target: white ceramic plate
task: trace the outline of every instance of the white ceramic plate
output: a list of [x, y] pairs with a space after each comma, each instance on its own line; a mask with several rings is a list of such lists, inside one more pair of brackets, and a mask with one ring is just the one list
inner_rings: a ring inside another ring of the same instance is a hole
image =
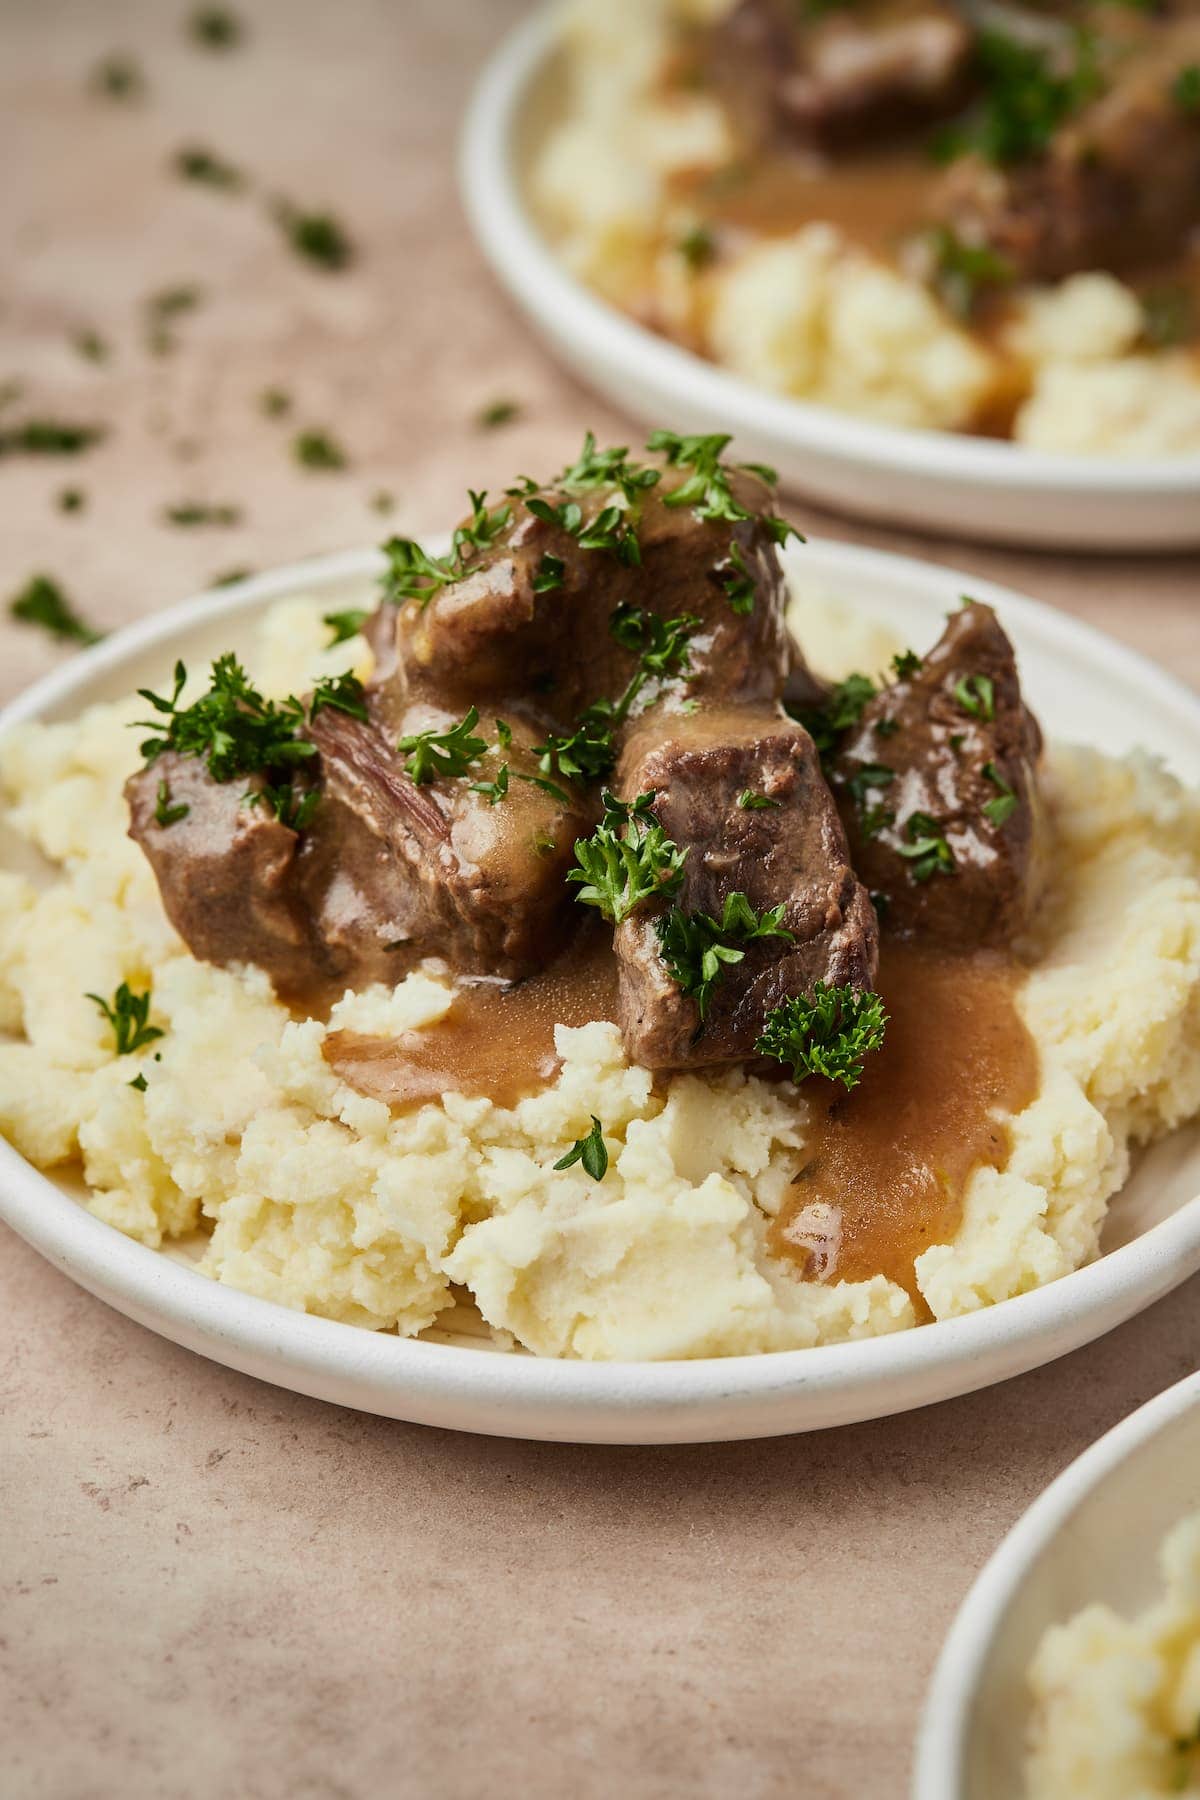
[[466, 208], [479, 242], [500, 280], [564, 363], [617, 405], [649, 425], [689, 431], [733, 431], [740, 455], [773, 463], [789, 487], [847, 512], [954, 535], [1061, 548], [1179, 548], [1200, 545], [1200, 457], [1140, 461], [1058, 456], [987, 439], [882, 425], [761, 390], [634, 323], [570, 275], [541, 236], [522, 197], [522, 173], [552, 97], [556, 79], [555, 6], [526, 20], [499, 48], [479, 82], [466, 120], [461, 150], [461, 178]]
[[1009, 1533], [973, 1585], [948, 1636], [934, 1676], [919, 1737], [913, 1789], [914, 1800], [1022, 1800], [1022, 1751], [1030, 1714], [1025, 1672], [1044, 1631], [1094, 1601], [1106, 1602], [1128, 1617], [1142, 1610], [1162, 1592], [1157, 1558], [1162, 1538], [1178, 1520], [1200, 1507], [1200, 1372], [1156, 1397], [1103, 1437], [1057, 1477]]
[[[566, 1441], [663, 1443], [747, 1438], [832, 1426], [920, 1406], [1023, 1372], [1088, 1342], [1162, 1296], [1200, 1266], [1200, 1130], [1188, 1130], [1152, 1150], [1111, 1208], [1102, 1260], [1043, 1289], [969, 1316], [876, 1340], [750, 1357], [647, 1364], [588, 1364], [503, 1354], [453, 1341], [409, 1341], [299, 1314], [225, 1287], [127, 1239], [83, 1210], [68, 1185], [48, 1179], [0, 1141], [0, 1216], [75, 1280], [139, 1322], [220, 1362], [301, 1392], [390, 1416], [487, 1433]], [[843, 595], [864, 611], [891, 621], [904, 642], [931, 643], [964, 590], [994, 605], [1018, 646], [1029, 699], [1059, 737], [1093, 741], [1114, 752], [1142, 743], [1165, 756], [1182, 776], [1200, 782], [1200, 701], [1152, 665], [1054, 610], [941, 568], [844, 546], [812, 542], [786, 552], [792, 585]], [[140, 622], [71, 661], [0, 715], [0, 730], [20, 720], [70, 718], [91, 701], [118, 698], [138, 685], [161, 685], [177, 655], [190, 663], [240, 645], [253, 618], [271, 601], [298, 591], [314, 593], [330, 608], [351, 604], [381, 568], [376, 553], [355, 551], [264, 575]]]

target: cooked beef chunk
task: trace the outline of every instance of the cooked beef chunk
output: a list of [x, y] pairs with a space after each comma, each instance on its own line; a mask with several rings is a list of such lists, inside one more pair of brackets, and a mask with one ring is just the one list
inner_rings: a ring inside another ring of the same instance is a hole
[[1018, 278], [1049, 281], [1088, 269], [1127, 270], [1175, 255], [1190, 232], [1200, 225], [1200, 111], [1181, 102], [1177, 85], [1184, 71], [1200, 65], [1200, 22], [1193, 19], [1158, 27], [1145, 47], [1117, 60], [1109, 89], [1058, 130], [1043, 155], [1002, 168], [973, 155], [958, 160], [948, 172], [933, 205], [938, 218], [969, 245], [985, 245], [1000, 256]]
[[[740, 521], [698, 520], [692, 507], [666, 503], [685, 477], [669, 468], [658, 486], [641, 493], [628, 516], [637, 531], [640, 562], [631, 566], [607, 551], [580, 547], [580, 536], [612, 498], [607, 490], [579, 492], [549, 487], [537, 497], [553, 505], [578, 504], [586, 525], [574, 534], [530, 511], [526, 500], [514, 499], [512, 524], [499, 541], [473, 561], [465, 575], [426, 602], [411, 598], [399, 609], [390, 672], [377, 684], [375, 705], [381, 718], [398, 719], [416, 693], [436, 693], [449, 705], [507, 704], [520, 695], [563, 727], [595, 699], [619, 694], [637, 659], [612, 638], [609, 621], [620, 603], [632, 603], [666, 618], [685, 615], [698, 619], [687, 678], [674, 686], [680, 695], [751, 700], [776, 697], [793, 655], [784, 619], [783, 583], [774, 542], [763, 521], [772, 497], [766, 484], [749, 470], [730, 471], [731, 493], [754, 516]], [[747, 585], [752, 606], [739, 612], [731, 605], [730, 590], [736, 582]], [[544, 587], [546, 558], [561, 566], [559, 584]]]
[[[492, 750], [465, 777], [414, 784], [393, 748], [392, 734], [333, 710], [323, 710], [308, 729], [320, 753], [321, 798], [308, 831], [303, 878], [317, 936], [339, 976], [356, 986], [394, 980], [418, 959], [440, 955], [462, 974], [512, 980], [537, 971], [560, 944], [570, 923], [563, 901], [575, 838], [592, 827], [591, 802], [557, 797], [521, 777], [538, 771], [529, 750], [532, 732], [515, 719], [509, 748]], [[445, 727], [453, 719], [427, 707], [410, 712], [403, 722], [406, 732]], [[507, 789], [495, 804], [471, 783], [496, 783], [502, 763], [509, 770]], [[494, 722], [486, 719], [480, 729], [494, 739]]]
[[871, 699], [830, 763], [829, 777], [845, 822], [854, 866], [868, 887], [886, 898], [885, 924], [901, 934], [921, 934], [955, 948], [1005, 944], [1025, 926], [1037, 894], [1036, 821], [1036, 768], [1041, 746], [1040, 728], [1022, 701], [1013, 648], [991, 609], [972, 602], [953, 615], [941, 639], [915, 670]]
[[833, 148], [887, 135], [903, 127], [944, 115], [961, 103], [968, 85], [972, 30], [949, 0], [867, 0], [866, 4], [809, 15], [787, 0], [743, 0], [716, 30], [714, 65], [737, 121], [757, 137], [779, 133], [807, 145]]
[[[615, 940], [620, 968], [620, 1019], [630, 1057], [646, 1068], [675, 1068], [751, 1059], [767, 1012], [795, 995], [810, 992], [816, 981], [862, 988], [872, 985], [877, 961], [877, 923], [867, 895], [850, 866], [845, 834], [806, 731], [770, 712], [704, 712], [661, 720], [656, 734], [646, 727], [632, 740], [620, 770], [623, 793], [654, 793], [653, 811], [669, 837], [688, 851], [681, 888], [672, 903], [682, 912], [720, 918], [727, 896], [741, 891], [759, 916], [783, 904], [782, 925], [791, 938], [769, 937], [747, 943], [743, 961], [726, 966], [701, 1018], [696, 999], [686, 996], [665, 965], [656, 918], [638, 911], [618, 928]], [[767, 801], [765, 805], [738, 805], [743, 794]]]
[[[169, 920], [197, 957], [216, 964], [253, 963], [263, 968], [280, 991], [299, 993], [312, 986], [314, 962], [321, 963], [320, 946], [312, 937], [298, 875], [301, 838], [277, 820], [268, 806], [247, 799], [263, 785], [255, 778], [216, 783], [202, 761], [169, 751], [131, 777], [125, 788], [131, 816], [130, 832], [151, 862]], [[187, 814], [163, 825], [160, 793], [171, 808], [187, 806]]]

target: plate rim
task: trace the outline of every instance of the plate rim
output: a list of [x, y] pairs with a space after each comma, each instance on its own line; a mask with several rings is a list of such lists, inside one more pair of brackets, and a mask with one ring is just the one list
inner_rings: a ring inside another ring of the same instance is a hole
[[983, 490], [1004, 488], [1023, 497], [1043, 495], [1048, 488], [1083, 498], [1162, 499], [1200, 495], [1200, 453], [1156, 458], [1087, 457], [1047, 451], [967, 434], [886, 424], [810, 401], [770, 393], [634, 322], [575, 277], [551, 250], [522, 200], [515, 168], [514, 128], [525, 94], [553, 49], [555, 20], [568, 0], [548, 0], [504, 35], [478, 76], [465, 115], [459, 145], [459, 185], [468, 219], [495, 275], [535, 319], [553, 307], [578, 317], [591, 343], [620, 362], [629, 385], [659, 376], [696, 396], [705, 411], [728, 420], [736, 434], [783, 439], [841, 466], [869, 461], [875, 468]]
[[916, 1739], [911, 1800], [963, 1800], [962, 1782], [970, 1740], [971, 1711], [978, 1685], [1000, 1623], [1036, 1562], [1083, 1502], [1115, 1470], [1182, 1415], [1200, 1405], [1200, 1369], [1163, 1390], [1122, 1419], [1078, 1455], [1036, 1496], [1001, 1540], [971, 1584], [946, 1635], [926, 1695]]
[[[814, 1428], [794, 1415], [801, 1396], [823, 1395], [838, 1414], [817, 1425], [881, 1416], [966, 1393], [1053, 1360], [1125, 1321], [1200, 1269], [1200, 1191], [1139, 1237], [1047, 1285], [959, 1317], [880, 1337], [793, 1350], [656, 1362], [558, 1360], [422, 1342], [302, 1313], [216, 1282], [127, 1237], [97, 1218], [0, 1138], [0, 1217], [72, 1279], [164, 1335], [238, 1368], [268, 1360], [274, 1372], [264, 1377], [309, 1393], [344, 1378], [366, 1382], [375, 1397], [342, 1402], [380, 1412], [379, 1391], [403, 1407], [395, 1416], [502, 1402], [521, 1414], [522, 1426], [474, 1424], [469, 1429], [588, 1442], [719, 1441], [740, 1433], [703, 1425], [706, 1408], [762, 1406], [762, 1419], [742, 1435], [764, 1436]], [[95, 679], [188, 629], [259, 611], [270, 601], [377, 575], [384, 563], [377, 549], [342, 550], [270, 570], [137, 620], [44, 677], [0, 711], [0, 734], [77, 699], [82, 710]], [[851, 585], [855, 574], [920, 582], [957, 593], [965, 589], [1048, 635], [1064, 654], [1086, 648], [1093, 658], [1134, 670], [1150, 696], [1192, 715], [1200, 736], [1200, 698], [1178, 679], [1095, 628], [1001, 585], [915, 558], [814, 537], [804, 549], [817, 577]], [[573, 1410], [570, 1429], [553, 1424], [565, 1404]]]

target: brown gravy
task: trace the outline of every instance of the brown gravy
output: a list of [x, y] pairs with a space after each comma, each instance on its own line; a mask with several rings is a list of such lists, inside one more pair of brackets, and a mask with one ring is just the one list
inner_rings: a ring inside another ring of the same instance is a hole
[[915, 1294], [913, 1262], [927, 1247], [952, 1240], [959, 1226], [964, 1189], [975, 1168], [1002, 1165], [1009, 1149], [1009, 1129], [994, 1113], [1016, 1114], [1036, 1096], [1038, 1053], [1014, 1003], [1024, 973], [1001, 955], [986, 951], [960, 955], [885, 939], [879, 983], [890, 1017], [884, 1048], [867, 1064], [861, 1084], [851, 1092], [812, 1081], [805, 1091], [815, 1114], [806, 1136], [807, 1163], [794, 1183], [793, 1198], [771, 1227], [771, 1246], [812, 1278], [858, 1280], [880, 1272]]
[[[794, 1186], [792, 1200], [771, 1227], [771, 1247], [810, 1278], [857, 1280], [880, 1272], [914, 1292], [913, 1260], [930, 1245], [951, 1240], [960, 1222], [963, 1191], [976, 1167], [1003, 1164], [1010, 1143], [1007, 1125], [994, 1114], [1016, 1114], [1035, 1096], [1038, 1077], [1038, 1054], [1014, 1004], [1023, 972], [998, 953], [954, 954], [886, 940], [879, 983], [890, 1017], [885, 1044], [852, 1092], [813, 1080], [802, 1090], [813, 1115], [806, 1136], [806, 1164]], [[389, 1040], [339, 1030], [326, 1039], [325, 1058], [349, 1086], [398, 1110], [412, 1109], [454, 1091], [511, 1106], [556, 1075], [554, 1026], [616, 1018], [616, 962], [606, 933], [589, 930], [542, 974], [512, 988], [465, 983], [450, 1014], [436, 1025]]]
[[485, 982], [461, 984], [456, 1003], [443, 1021], [392, 1040], [344, 1031], [329, 1034], [323, 1052], [336, 1073], [356, 1090], [402, 1111], [439, 1099], [448, 1091], [489, 1098], [507, 1108], [555, 1077], [559, 1066], [554, 1043], [554, 1025], [578, 1026], [597, 1019], [616, 1019], [616, 964], [609, 935], [589, 929], [542, 973], [511, 988]]

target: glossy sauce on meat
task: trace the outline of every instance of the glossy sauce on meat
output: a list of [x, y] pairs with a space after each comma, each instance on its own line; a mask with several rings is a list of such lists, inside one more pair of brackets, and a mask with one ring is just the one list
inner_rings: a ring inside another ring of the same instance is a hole
[[610, 940], [601, 931], [587, 930], [542, 973], [511, 987], [485, 982], [462, 982], [447, 1017], [433, 1025], [390, 1040], [342, 1030], [328, 1035], [324, 1057], [339, 1076], [358, 1091], [402, 1111], [440, 1100], [447, 1091], [489, 1098], [506, 1109], [555, 1078], [559, 1065], [554, 1042], [554, 1025], [580, 1026], [594, 1020], [617, 1020], [617, 967]]
[[1034, 1099], [1038, 1082], [1038, 1053], [1015, 1005], [1023, 971], [1003, 953], [980, 951], [955, 955], [935, 947], [887, 939], [883, 948], [878, 984], [890, 1016], [884, 1047], [865, 1066], [862, 1082], [850, 1093], [814, 1080], [803, 1090], [813, 1113], [806, 1135], [806, 1164], [793, 1187], [793, 1198], [771, 1227], [771, 1246], [809, 1279], [860, 1280], [881, 1272], [916, 1295], [913, 1260], [933, 1244], [952, 1242], [961, 1221], [963, 1195], [972, 1172], [983, 1166], [1001, 1167], [1009, 1154], [1009, 1130], [1001, 1115], [1014, 1115]]

